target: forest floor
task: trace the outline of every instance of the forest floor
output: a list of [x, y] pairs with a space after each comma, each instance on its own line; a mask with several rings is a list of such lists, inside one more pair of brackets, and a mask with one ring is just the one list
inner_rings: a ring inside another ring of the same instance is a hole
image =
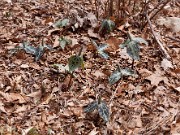
[[[108, 135], [112, 134], [117, 135], [136, 135], [140, 134], [147, 135], [166, 135], [164, 134], [180, 135], [180, 36], [179, 28], [180, 24], [176, 27], [173, 21], [167, 24], [168, 20], [162, 21], [166, 17], [176, 17], [176, 19], [180, 19], [179, 3], [173, 1], [168, 3], [151, 21], [152, 27], [157, 34], [156, 36], [163, 45], [169, 56], [168, 60], [160, 49], [158, 43], [154, 39], [148, 23], [142, 31], [136, 24], [137, 20], [132, 21], [128, 18], [121, 22], [116, 23], [115, 30], [104, 36], [97, 33], [102, 21], [102, 10], [99, 8], [99, 19], [95, 16], [97, 12], [95, 5], [88, 1], [82, 2], [82, 0], [72, 0], [64, 2], [48, 2], [44, 0], [20, 1], [22, 0], [2, 0], [0, 3], [0, 64], [0, 134], [5, 135], [17, 134], [40, 135], [59, 135], [63, 134], [72, 135], [95, 135], [101, 134]], [[147, 41], [149, 45], [140, 44], [140, 61], [134, 61], [133, 71], [136, 71], [137, 76], [124, 77], [113, 85], [109, 84], [108, 79], [114, 70], [119, 66], [123, 68], [127, 67], [131, 68], [132, 62], [132, 58], [127, 54], [125, 49], [118, 48], [127, 38], [127, 30], [137, 37], [141, 37]], [[86, 113], [82, 109], [96, 99], [98, 95], [101, 95], [102, 100], [106, 103], [110, 113], [108, 122], [104, 122], [97, 111]], [[45, 50], [43, 55], [36, 60], [34, 56], [21, 49], [14, 53], [11, 50], [25, 42], [29, 42], [32, 46], [37, 47], [43, 43], [51, 46], [53, 50]], [[83, 47], [82, 53], [85, 67], [76, 69], [73, 73], [73, 78], [62, 66], [68, 64], [68, 60], [73, 54], [78, 54], [81, 47]], [[94, 39], [99, 42], [109, 44], [105, 52], [109, 55], [109, 59], [104, 59], [98, 55], [96, 50], [90, 40], [90, 38]], [[59, 28], [55, 28], [53, 24], [58, 21], [68, 18], [70, 22], [69, 27]], [[63, 49], [59, 44], [59, 38], [63, 36], [72, 42]], [[156, 5], [151, 5], [152, 8]]]

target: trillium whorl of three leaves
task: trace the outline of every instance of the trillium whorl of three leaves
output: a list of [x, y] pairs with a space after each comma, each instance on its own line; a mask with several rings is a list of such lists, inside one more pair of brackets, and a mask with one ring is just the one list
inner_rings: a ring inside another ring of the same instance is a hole
[[124, 68], [126, 69], [116, 69], [111, 75], [108, 80], [110, 85], [113, 85], [114, 84], [122, 78], [120, 77], [127, 76], [133, 76], [137, 74], [132, 70], [128, 68]]
[[148, 45], [148, 42], [142, 38], [138, 37], [133, 37], [135, 36], [130, 33], [129, 34], [129, 37], [125, 42], [120, 45], [121, 49], [122, 48], [126, 47], [127, 48], [127, 52], [131, 58], [133, 58], [135, 60], [139, 60], [140, 59], [139, 55], [140, 49], [139, 45], [140, 43], [144, 43], [144, 44]]
[[97, 109], [100, 117], [106, 122], [110, 121], [109, 120], [109, 110], [105, 102], [103, 101], [101, 101], [98, 105], [98, 101], [95, 101], [91, 102], [91, 103], [87, 105], [88, 106], [84, 108], [84, 112], [87, 113], [94, 111], [96, 109]]
[[84, 63], [83, 62], [83, 58], [81, 56], [75, 55], [70, 57], [68, 62], [69, 70], [70, 72], [75, 70], [76, 69], [80, 67], [83, 67]]
[[95, 41], [91, 39], [91, 41], [97, 50], [98, 53], [102, 58], [107, 59], [109, 58], [109, 55], [103, 51], [109, 46], [106, 44], [100, 44], [99, 47]]

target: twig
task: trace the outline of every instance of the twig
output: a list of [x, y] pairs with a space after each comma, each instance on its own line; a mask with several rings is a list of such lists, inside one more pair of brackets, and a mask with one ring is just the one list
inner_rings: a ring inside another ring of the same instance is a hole
[[152, 33], [154, 37], [154, 38], [158, 44], [160, 48], [160, 49], [164, 56], [168, 59], [170, 59], [170, 56], [169, 55], [165, 49], [163, 45], [156, 36], [156, 35], [155, 31], [154, 31], [150, 20], [148, 15], [147, 14], [146, 12], [145, 14], [146, 18], [149, 25]]
[[172, 37], [167, 36], [166, 38], [168, 38], [175, 41], [180, 42], [180, 39], [179, 39]]
[[[163, 7], [167, 5], [171, 0], [168, 0], [165, 2], [164, 3], [160, 8], [160, 9], [155, 12], [154, 15], [151, 16], [149, 20], [152, 20], [163, 8]], [[142, 28], [146, 28], [145, 27], [148, 23], [147, 21]], [[152, 12], [152, 11], [153, 10], [149, 11]], [[156, 6], [155, 8], [157, 8]]]

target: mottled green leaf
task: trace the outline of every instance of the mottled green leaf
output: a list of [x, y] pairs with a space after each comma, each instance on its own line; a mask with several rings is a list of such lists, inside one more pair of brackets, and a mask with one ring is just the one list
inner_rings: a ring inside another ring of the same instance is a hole
[[63, 37], [60, 37], [59, 39], [59, 43], [62, 49], [64, 50], [65, 46], [71, 44], [73, 42], [71, 40]]
[[36, 48], [30, 45], [28, 44], [30, 43], [25, 42], [21, 45], [24, 45], [22, 46], [23, 48], [26, 52], [27, 53], [35, 55], [36, 53]]
[[98, 108], [98, 104], [97, 101], [95, 101], [91, 102], [91, 103], [87, 105], [88, 106], [84, 108], [84, 112], [86, 113], [91, 112]]
[[34, 127], [32, 127], [27, 133], [27, 135], [40, 135], [40, 134], [36, 128]]
[[98, 53], [102, 58], [107, 59], [109, 58], [109, 55], [103, 51], [109, 46], [106, 44], [100, 44], [98, 47], [98, 45], [95, 41], [91, 39], [91, 41], [96, 48]]
[[59, 28], [67, 26], [69, 22], [69, 19], [65, 19], [61, 20], [58, 20], [55, 24], [54, 22], [53, 27], [55, 27]]
[[34, 55], [35, 55], [35, 60], [38, 61], [44, 53], [44, 46], [41, 46], [40, 44], [40, 46], [36, 48], [36, 51]]
[[127, 52], [129, 55], [131, 57], [135, 60], [139, 60], [140, 59], [139, 54], [140, 50], [139, 45], [136, 41], [132, 41], [128, 43], [130, 44], [127, 45]]
[[111, 85], [115, 84], [118, 80], [119, 82], [119, 80], [122, 76], [121, 72], [119, 70], [115, 70], [111, 75], [108, 80]]
[[71, 56], [69, 59], [68, 66], [69, 66], [69, 70], [70, 72], [73, 71], [79, 67], [83, 67], [83, 61], [82, 57], [81, 57], [77, 55], [73, 55], [75, 56]]
[[135, 75], [135, 74], [134, 70], [127, 68], [123, 69], [120, 69], [121, 74], [124, 76], [131, 76]]
[[101, 118], [106, 122], [110, 121], [109, 120], [109, 109], [106, 104], [105, 102], [101, 101], [100, 105], [99, 103], [98, 106], [98, 111]]
[[132, 37], [132, 40], [138, 42], [139, 43], [143, 43], [147, 45], [148, 45], [148, 42], [142, 38], [138, 37], [134, 37], [133, 39]]
[[120, 46], [119, 47], [123, 49], [125, 47], [127, 47], [128, 43], [129, 45], [130, 39], [127, 39], [124, 43], [120, 44]]
[[99, 32], [104, 32], [106, 33], [104, 34], [109, 33], [114, 30], [115, 26], [115, 23], [112, 21], [108, 19], [107, 19], [103, 20], [103, 21], [99, 30]]

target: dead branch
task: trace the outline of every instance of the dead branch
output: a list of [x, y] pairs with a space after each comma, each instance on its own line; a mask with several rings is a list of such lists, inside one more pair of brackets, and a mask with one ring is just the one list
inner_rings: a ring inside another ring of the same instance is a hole
[[154, 38], [158, 44], [160, 49], [164, 56], [168, 59], [170, 59], [170, 57], [166, 50], [165, 49], [163, 45], [159, 40], [156, 35], [155, 31], [154, 31], [150, 20], [148, 15], [147, 14], [146, 12], [145, 14], [146, 18], [149, 25]]

